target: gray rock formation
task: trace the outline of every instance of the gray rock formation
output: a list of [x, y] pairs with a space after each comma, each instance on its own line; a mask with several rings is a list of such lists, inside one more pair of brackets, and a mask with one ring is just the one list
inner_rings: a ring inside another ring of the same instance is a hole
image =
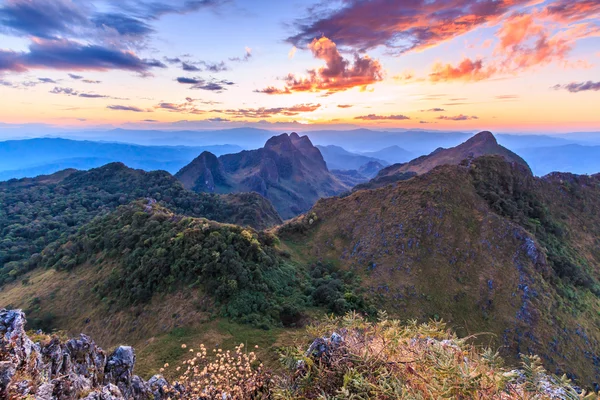
[[109, 356], [85, 334], [63, 343], [56, 336], [36, 344], [25, 333], [25, 316], [21, 310], [12, 310], [0, 309], [0, 399], [18, 399], [30, 396], [38, 400], [72, 399], [99, 400], [159, 400], [165, 397], [163, 387], [169, 385], [162, 376], [156, 376], [146, 382], [134, 374], [135, 356], [133, 348], [126, 346], [119, 347]]

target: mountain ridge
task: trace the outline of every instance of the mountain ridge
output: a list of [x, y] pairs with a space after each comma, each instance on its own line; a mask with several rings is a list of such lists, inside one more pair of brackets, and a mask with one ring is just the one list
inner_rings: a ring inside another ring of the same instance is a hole
[[339, 194], [349, 188], [331, 174], [321, 153], [312, 143], [308, 137], [292, 132], [271, 137], [262, 148], [255, 150], [245, 150], [239, 153], [222, 155], [218, 158], [211, 154], [202, 154], [175, 175], [186, 188], [200, 192], [219, 193], [255, 192], [269, 199], [283, 218], [291, 218], [309, 209], [318, 198]]

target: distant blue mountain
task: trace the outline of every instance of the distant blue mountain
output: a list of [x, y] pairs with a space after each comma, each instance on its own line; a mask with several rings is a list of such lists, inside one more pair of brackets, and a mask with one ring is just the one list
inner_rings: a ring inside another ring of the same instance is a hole
[[384, 165], [384, 166], [390, 164], [384, 160], [350, 152], [341, 147], [332, 145], [326, 146], [316, 146], [321, 153], [326, 163], [329, 170], [357, 170], [364, 165], [373, 162], [377, 162]]
[[67, 168], [85, 169], [95, 168], [111, 162], [121, 162], [132, 168], [151, 170], [163, 169], [173, 174], [204, 151], [209, 151], [215, 154], [220, 155], [240, 152], [242, 148], [236, 145], [222, 145], [195, 147], [177, 146], [145, 146], [116, 143], [109, 143], [51, 138], [42, 139], [15, 140], [0, 142], [0, 180], [36, 176], [42, 174], [49, 174]]
[[517, 150], [516, 152], [527, 161], [535, 175], [543, 176], [551, 172], [569, 172], [577, 174], [595, 174], [600, 172], [600, 146], [585, 146], [574, 144], [569, 145], [550, 147], [534, 147]]

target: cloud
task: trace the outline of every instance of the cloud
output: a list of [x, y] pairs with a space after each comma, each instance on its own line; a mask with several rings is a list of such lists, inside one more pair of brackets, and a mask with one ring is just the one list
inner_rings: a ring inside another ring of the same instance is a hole
[[568, 84], [562, 85], [555, 85], [552, 89], [559, 90], [566, 90], [572, 93], [576, 93], [586, 91], [600, 91], [600, 82], [587, 81], [585, 82], [573, 82]]
[[98, 28], [114, 30], [121, 36], [138, 37], [144, 37], [154, 32], [154, 30], [146, 23], [139, 19], [128, 16], [124, 14], [116, 13], [101, 13], [103, 14], [98, 14], [92, 18], [92, 23]]
[[[154, 32], [153, 28], [146, 21], [154, 21], [167, 14], [183, 14], [199, 10], [203, 8], [217, 8], [222, 2], [215, 0], [184, 0], [156, 1], [140, 0], [136, 1], [126, 0], [105, 0], [109, 7], [96, 1], [88, 1], [84, 2], [67, 0], [11, 0], [5, 2], [0, 8], [0, 25], [6, 33], [20, 36], [50, 39], [61, 37], [80, 37], [99, 38], [105, 35], [116, 35], [128, 38], [144, 37]], [[99, 9], [110, 10], [110, 12], [100, 12]]]
[[230, 61], [235, 62], [248, 62], [253, 57], [252, 53], [252, 49], [248, 47], [245, 47], [245, 53], [243, 57], [237, 57], [229, 58]]
[[182, 77], [178, 77], [177, 79], [176, 77], [176, 81], [182, 84], [198, 84], [205, 81], [199, 79], [193, 78]]
[[[183, 71], [191, 72], [208, 71], [216, 73], [226, 71], [230, 69], [223, 61], [217, 62], [200, 61], [195, 63], [189, 62], [183, 62], [181, 63]], [[199, 67], [199, 65], [203, 67]]]
[[205, 121], [214, 122], [229, 122], [230, 120], [228, 119], [217, 117], [215, 118], [206, 119]]
[[413, 50], [420, 50], [437, 45], [489, 23], [493, 23], [514, 7], [527, 4], [531, 0], [488, 0], [476, 1], [454, 0], [420, 0], [400, 1], [378, 0], [363, 1], [357, 0], [346, 0], [341, 3], [342, 7], [313, 7], [309, 12], [309, 16], [304, 19], [297, 20], [295, 24], [298, 33], [288, 38], [288, 42], [300, 47], [309, 43], [315, 38], [323, 36], [329, 37], [341, 46], [348, 47], [360, 51], [366, 51], [383, 45], [393, 52], [401, 53]]
[[297, 47], [296, 46], [292, 46], [292, 47], [288, 53], [288, 57], [289, 59], [293, 59], [297, 51]]
[[172, 103], [162, 102], [155, 106], [154, 108], [158, 109], [162, 109], [171, 112], [185, 113], [194, 114], [202, 114], [206, 112], [206, 111], [198, 109], [194, 104], [194, 99], [188, 98], [185, 103]]
[[385, 120], [408, 120], [411, 118], [403, 115], [392, 115], [386, 116], [373, 114], [369, 114], [369, 115], [355, 117], [354, 119], [359, 120], [368, 120], [372, 121]]
[[279, 115], [288, 116], [295, 116], [302, 113], [313, 112], [320, 108], [322, 104], [300, 104], [289, 107], [263, 108], [265, 107], [257, 108], [238, 109], [216, 110], [210, 110], [213, 112], [222, 113], [233, 117], [234, 118], [241, 118], [264, 119]]
[[156, 60], [139, 58], [134, 53], [95, 45], [86, 45], [65, 39], [55, 40], [36, 39], [30, 44], [28, 52], [16, 52], [8, 50], [0, 50], [0, 71], [22, 72], [31, 69], [85, 70], [92, 70], [101, 71], [117, 69], [139, 72], [147, 71], [152, 68], [163, 68], [167, 66]]
[[496, 98], [494, 99], [503, 100], [511, 100], [520, 98], [520, 96], [518, 95], [499, 95], [494, 97]]
[[120, 98], [104, 95], [93, 93], [85, 93], [80, 92], [75, 89], [68, 87], [55, 87], [48, 93], [55, 94], [61, 94], [69, 96], [75, 96], [83, 98], [108, 98], [122, 100], [124, 99]]
[[70, 73], [69, 72], [68, 76], [73, 79], [78, 80], [84, 79], [83, 78], [83, 76]]
[[314, 40], [308, 46], [315, 58], [325, 61], [326, 65], [317, 69], [307, 70], [308, 76], [302, 77], [291, 74], [284, 78], [285, 86], [282, 90], [271, 86], [256, 92], [268, 94], [288, 94], [294, 92], [317, 92], [324, 91], [330, 94], [350, 89], [356, 87], [360, 87], [364, 89], [369, 85], [382, 80], [384, 75], [384, 71], [379, 62], [366, 55], [362, 57], [355, 53], [353, 62], [344, 59], [338, 50], [336, 44], [325, 36]]
[[70, 33], [73, 33], [73, 26], [86, 26], [89, 22], [85, 10], [76, 3], [63, 0], [40, 0], [34, 1], [15, 0], [5, 2], [0, 8], [0, 25], [5, 33], [12, 34], [19, 36], [31, 36], [48, 39]]
[[415, 77], [415, 72], [411, 70], [406, 70], [408, 71], [404, 71], [401, 73], [392, 77], [395, 81], [403, 82], [407, 82], [413, 80]]
[[137, 107], [133, 106], [115, 105], [108, 105], [106, 108], [108, 109], [120, 111], [144, 112], [150, 112], [153, 110], [147, 110]]
[[457, 121], [474, 120], [479, 118], [476, 116], [468, 116], [461, 114], [460, 115], [454, 116], [443, 116], [437, 117], [438, 120]]
[[217, 92], [221, 92], [226, 90], [227, 86], [235, 85], [234, 83], [225, 79], [219, 80], [212, 78], [209, 80], [198, 78], [179, 77], [175, 79], [178, 83], [183, 84], [191, 85], [190, 88]]
[[50, 78], [38, 78], [38, 82], [39, 81], [42, 83], [57, 83], [56, 81]]
[[178, 64], [183, 61], [181, 59], [177, 57], [171, 58], [165, 56], [163, 59], [164, 61], [170, 64]]
[[500, 42], [495, 51], [501, 58], [500, 65], [503, 70], [508, 72], [521, 71], [537, 65], [544, 65], [559, 60], [563, 60], [574, 45], [573, 39], [567, 31], [552, 34], [548, 28], [536, 22], [532, 14], [516, 14], [509, 17], [497, 32]]
[[354, 106], [350, 104], [349, 104], [340, 104], [336, 106], [339, 108], [350, 108]]
[[443, 112], [446, 110], [442, 108], [433, 108], [431, 109], [425, 110], [421, 110], [421, 112]]
[[79, 94], [78, 93], [75, 89], [66, 87], [55, 87], [48, 93], [55, 94], [61, 94], [77, 96]]
[[429, 76], [430, 80], [434, 82], [458, 80], [473, 81], [478, 81], [489, 78], [491, 76], [496, 72], [496, 68], [484, 68], [482, 59], [474, 61], [468, 58], [464, 58], [458, 66], [453, 66], [450, 64], [443, 64], [439, 62], [435, 64], [432, 71]]
[[216, 63], [218, 62], [211, 62], [201, 61], [200, 64], [203, 65], [206, 71], [215, 72], [220, 72], [229, 70], [229, 67], [223, 61]]
[[83, 79], [82, 82], [92, 84], [98, 84], [102, 83], [102, 81], [96, 80]]
[[141, 121], [143, 122], [154, 123], [159, 122], [158, 120], [150, 119], [145, 119]]
[[201, 68], [197, 67], [194, 65], [189, 63], [183, 62], [182, 62], [181, 66], [184, 71], [192, 72], [201, 71]]
[[135, 50], [148, 48], [148, 40], [155, 31], [150, 24], [166, 14], [182, 14], [199, 10], [219, 7], [225, 2], [214, 0], [96, 0], [84, 1], [62, 0], [8, 0], [0, 3], [0, 34], [27, 38], [30, 42], [28, 51], [0, 50], [0, 72], [5, 71], [21, 72], [31, 69], [86, 70], [108, 70], [117, 69], [137, 72], [144, 76], [150, 76], [149, 69], [166, 67], [162, 62], [152, 59], [142, 59], [135, 54]]
[[546, 7], [545, 12], [547, 16], [558, 22], [567, 23], [580, 21], [582, 20], [600, 16], [600, 3], [596, 0], [559, 0], [551, 3]]
[[590, 37], [600, 37], [600, 25], [592, 19], [600, 18], [600, 3], [596, 0], [559, 0], [551, 3], [542, 9], [527, 10], [510, 14], [503, 19], [495, 35], [499, 40], [493, 52], [493, 57], [485, 62], [481, 59], [473, 60], [465, 57], [458, 65], [436, 63], [429, 77], [433, 81], [451, 81], [455, 80], [478, 81], [497, 75], [515, 74], [552, 63], [560, 63], [564, 66], [589, 67], [589, 63], [582, 60], [571, 63], [567, 61], [568, 56], [578, 40]]

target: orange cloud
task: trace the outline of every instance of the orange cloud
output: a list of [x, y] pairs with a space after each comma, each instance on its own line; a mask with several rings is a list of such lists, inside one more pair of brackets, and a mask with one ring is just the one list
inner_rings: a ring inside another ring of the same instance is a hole
[[517, 14], [509, 18], [500, 29], [497, 34], [500, 39], [500, 43], [496, 49], [496, 53], [502, 55], [502, 69], [506, 71], [515, 71], [529, 68], [533, 66], [547, 64], [557, 60], [562, 60], [572, 48], [573, 42], [563, 34], [559, 34], [551, 35], [548, 29], [541, 25], [535, 23], [533, 15], [521, 15]]
[[597, 0], [560, 0], [548, 5], [545, 10], [546, 15], [558, 22], [567, 23], [596, 18], [600, 17], [600, 2]]
[[325, 37], [314, 39], [308, 46], [314, 57], [325, 61], [325, 66], [307, 71], [308, 76], [303, 77], [289, 74], [284, 78], [285, 87], [281, 89], [270, 86], [257, 92], [268, 94], [288, 94], [294, 92], [316, 92], [325, 91], [330, 94], [358, 87], [365, 89], [367, 86], [382, 80], [384, 76], [384, 70], [378, 61], [372, 59], [367, 55], [361, 57], [355, 53], [353, 62], [343, 58], [334, 42]]
[[238, 109], [216, 110], [210, 110], [213, 112], [225, 114], [234, 118], [252, 118], [256, 119], [258, 118], [262, 119], [280, 115], [285, 116], [295, 116], [301, 113], [313, 112], [320, 108], [322, 104], [299, 104], [294, 106], [288, 107], [264, 108]]
[[486, 79], [493, 75], [497, 70], [493, 67], [484, 68], [482, 60], [476, 60], [474, 61], [468, 58], [464, 58], [458, 66], [453, 66], [450, 64], [444, 64], [439, 62], [434, 65], [432, 71], [429, 76], [431, 81], [437, 82], [442, 81], [462, 80], [467, 81], [477, 81]]
[[411, 118], [404, 115], [390, 115], [386, 116], [384, 115], [368, 114], [370, 115], [358, 116], [353, 119], [360, 120], [378, 121], [393, 120], [397, 121], [400, 120], [408, 120]]
[[[586, 0], [572, 3], [561, 2], [558, 6], [547, 8], [540, 12], [529, 14], [520, 13], [512, 15], [505, 19], [495, 35], [500, 39], [494, 51], [494, 58], [488, 61], [485, 67], [483, 60], [472, 60], [466, 57], [458, 65], [435, 63], [429, 77], [433, 82], [458, 80], [471, 81], [477, 81], [489, 78], [497, 74], [513, 74], [555, 62], [562, 62], [565, 67], [589, 67], [590, 64], [582, 60], [570, 63], [567, 59], [569, 54], [578, 39], [595, 36], [600, 36], [600, 27], [594, 22], [590, 22], [585, 20], [597, 14], [600, 7], [597, 0], [591, 2]], [[549, 16], [555, 20], [560, 20], [566, 24], [557, 29], [556, 25], [548, 21]], [[582, 21], [578, 23], [571, 22]]]

